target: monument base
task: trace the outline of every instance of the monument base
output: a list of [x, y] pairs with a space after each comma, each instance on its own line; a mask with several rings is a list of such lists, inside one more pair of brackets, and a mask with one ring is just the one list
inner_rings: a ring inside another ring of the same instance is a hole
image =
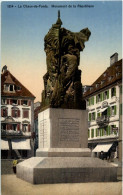
[[26, 181], [33, 184], [39, 184], [68, 183], [72, 183], [91, 182], [112, 182], [117, 181], [117, 167], [115, 167], [107, 162], [104, 161], [97, 158], [85, 157], [33, 157], [31, 158], [26, 160], [22, 162], [17, 165], [17, 177]]
[[36, 150], [36, 157], [90, 157], [91, 155], [91, 150], [88, 148], [40, 148]]

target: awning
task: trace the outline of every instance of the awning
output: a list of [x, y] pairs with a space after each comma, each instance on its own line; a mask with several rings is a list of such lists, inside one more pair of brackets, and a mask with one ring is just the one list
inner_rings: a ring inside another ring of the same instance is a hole
[[111, 147], [113, 144], [114, 143], [104, 143], [106, 144], [102, 143], [104, 144], [99, 144], [94, 148], [92, 152], [99, 152], [103, 151], [104, 152], [108, 152], [108, 151]]
[[23, 139], [19, 140], [21, 139], [15, 139], [17, 140], [12, 140], [12, 149], [15, 150], [13, 149], [22, 150], [31, 150], [30, 143], [30, 139]]
[[1, 150], [9, 150], [9, 148], [8, 141], [6, 140], [1, 139]]

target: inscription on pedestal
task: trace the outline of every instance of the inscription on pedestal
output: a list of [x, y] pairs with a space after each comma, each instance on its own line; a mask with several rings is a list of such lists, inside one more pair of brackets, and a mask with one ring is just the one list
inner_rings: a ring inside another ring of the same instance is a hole
[[41, 121], [40, 122], [40, 135], [39, 133], [40, 137], [39, 141], [40, 139], [40, 147], [42, 147], [43, 148], [48, 146], [48, 141], [47, 128], [47, 120], [45, 119]]
[[80, 120], [78, 119], [69, 118], [65, 118], [63, 119], [59, 119], [59, 133], [60, 131], [59, 138], [60, 142], [78, 142], [79, 140], [79, 124]]

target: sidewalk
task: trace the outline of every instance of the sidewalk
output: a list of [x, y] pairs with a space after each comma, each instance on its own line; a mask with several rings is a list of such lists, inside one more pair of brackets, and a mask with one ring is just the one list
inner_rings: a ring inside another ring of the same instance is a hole
[[16, 175], [2, 175], [1, 178], [1, 187], [2, 195], [122, 195], [122, 182], [120, 181], [116, 182], [96, 183], [83, 183], [63, 184], [47, 184], [33, 185], [17, 178]]

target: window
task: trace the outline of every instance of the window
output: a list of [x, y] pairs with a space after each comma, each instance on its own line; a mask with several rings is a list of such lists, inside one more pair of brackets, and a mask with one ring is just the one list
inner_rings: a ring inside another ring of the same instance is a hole
[[114, 86], [111, 90], [111, 97], [116, 96], [116, 88]]
[[91, 129], [91, 138], [95, 137], [94, 136], [94, 129]]
[[14, 85], [10, 84], [5, 84], [4, 87], [4, 91], [9, 92], [13, 92], [14, 90]]
[[116, 106], [112, 106], [111, 109], [111, 114], [112, 116], [116, 115]]
[[99, 87], [99, 83], [97, 83], [96, 86], [97, 89]]
[[93, 97], [89, 98], [89, 105], [94, 105], [94, 95]]
[[10, 91], [14, 91], [14, 85], [10, 85]]
[[102, 93], [101, 93], [97, 95], [96, 98], [96, 103], [103, 101], [102, 100]]
[[25, 133], [26, 132], [28, 131], [28, 124], [23, 124], [22, 129]]
[[24, 100], [23, 103], [24, 105], [28, 105], [28, 101], [26, 100]]
[[1, 130], [6, 130], [7, 129], [7, 125], [3, 123], [2, 125], [1, 123]]
[[18, 91], [22, 89], [20, 88], [22, 87], [18, 86], [16, 88]]
[[93, 112], [91, 118], [93, 120], [95, 120], [95, 112]]
[[111, 125], [111, 129], [110, 134], [117, 135], [118, 131], [118, 127], [117, 129], [116, 125]]
[[103, 85], [105, 81], [103, 79], [101, 82], [101, 85]]
[[7, 104], [7, 99], [2, 99], [2, 103], [3, 105]]
[[99, 136], [99, 131], [97, 127], [96, 132], [96, 137]]
[[110, 82], [113, 78], [113, 76], [109, 76], [108, 79]]
[[9, 86], [10, 85], [6, 84], [4, 86], [4, 91], [9, 91]]
[[23, 132], [30, 132], [30, 124], [23, 124], [22, 127]]
[[20, 117], [20, 110], [17, 108], [12, 108], [12, 117], [16, 117], [14, 118]]
[[29, 118], [29, 110], [23, 110], [23, 118]]
[[13, 124], [12, 127], [13, 130], [16, 131], [17, 131], [17, 124]]
[[13, 98], [12, 103], [17, 105], [17, 101], [18, 100], [14, 99]]
[[8, 108], [1, 108], [1, 116], [3, 117], [7, 117], [8, 115]]
[[103, 100], [109, 99], [109, 89], [107, 92], [106, 90], [103, 94]]

